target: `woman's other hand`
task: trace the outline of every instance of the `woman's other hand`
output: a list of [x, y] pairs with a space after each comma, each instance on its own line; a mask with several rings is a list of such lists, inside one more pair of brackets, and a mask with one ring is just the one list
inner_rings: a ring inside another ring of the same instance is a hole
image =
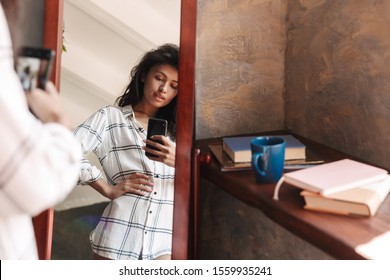
[[153, 183], [149, 180], [149, 176], [139, 173], [135, 173], [131, 175], [126, 179], [120, 182], [114, 186], [109, 185], [104, 179], [100, 179], [90, 184], [94, 189], [104, 196], [112, 200], [117, 198], [121, 196], [126, 193], [130, 193], [138, 195], [145, 195], [148, 193], [152, 192], [153, 187]]

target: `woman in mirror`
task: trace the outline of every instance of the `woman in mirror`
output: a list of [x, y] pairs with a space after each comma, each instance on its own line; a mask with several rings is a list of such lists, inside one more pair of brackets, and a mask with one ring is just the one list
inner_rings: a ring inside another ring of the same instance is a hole
[[[131, 71], [131, 79], [122, 96], [117, 99], [115, 106], [107, 106], [97, 111], [82, 124], [75, 129], [74, 134], [80, 140], [84, 156], [92, 151], [98, 157], [107, 179], [103, 180], [103, 174], [87, 160], [83, 159], [78, 184], [88, 184], [111, 201], [104, 211], [99, 223], [89, 236], [95, 259], [170, 259], [172, 244], [175, 151], [176, 111], [177, 97], [179, 48], [172, 44], [166, 44], [144, 54], [139, 63]], [[162, 143], [146, 140], [148, 118], [160, 118], [168, 121], [168, 136], [156, 135], [153, 139]], [[149, 152], [153, 156], [147, 157], [144, 152]], [[147, 148], [146, 144], [150, 145], [156, 149]]]

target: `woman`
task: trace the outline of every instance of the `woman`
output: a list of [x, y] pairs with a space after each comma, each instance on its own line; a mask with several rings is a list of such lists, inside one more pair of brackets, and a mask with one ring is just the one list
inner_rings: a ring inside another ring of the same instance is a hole
[[[1, 133], [0, 142], [1, 151], [0, 162], [0, 259], [34, 259], [38, 258], [32, 218], [44, 210], [54, 206], [65, 198], [76, 184], [81, 156], [79, 145], [70, 131], [70, 120], [65, 114], [56, 89], [52, 83], [48, 82], [45, 91], [38, 89], [25, 93], [15, 71], [13, 56], [15, 52], [11, 43], [10, 33], [3, 11], [3, 6], [10, 20], [15, 20], [18, 13], [17, 7], [17, 0], [0, 0], [0, 129]], [[17, 26], [12, 26], [14, 38], [18, 30]], [[35, 115], [31, 114], [28, 107]]]
[[[105, 210], [99, 223], [90, 236], [93, 251], [96, 259], [170, 259], [171, 254], [175, 155], [176, 105], [178, 82], [178, 70], [179, 48], [172, 44], [166, 44], [146, 53], [138, 64], [131, 70], [131, 80], [123, 95], [117, 99], [117, 106], [108, 106], [100, 109], [74, 131], [75, 136], [80, 140], [84, 154], [94, 152], [102, 165], [107, 181], [103, 179], [100, 171], [84, 158], [80, 175], [80, 184], [88, 184], [111, 201]], [[168, 136], [154, 136], [153, 140], [160, 140], [162, 144], [146, 139], [148, 119], [153, 117], [168, 120]], [[152, 153], [155, 157], [146, 157], [145, 152]], [[145, 144], [149, 144], [158, 150], [148, 148]]]

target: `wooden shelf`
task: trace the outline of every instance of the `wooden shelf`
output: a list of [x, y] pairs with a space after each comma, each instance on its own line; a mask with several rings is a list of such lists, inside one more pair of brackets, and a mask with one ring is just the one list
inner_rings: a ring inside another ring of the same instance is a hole
[[[256, 183], [254, 171], [240, 171], [222, 172], [218, 162], [213, 156], [210, 165], [201, 165], [201, 176], [240, 200], [259, 209], [268, 217], [294, 234], [309, 242], [337, 259], [364, 259], [364, 257], [356, 252], [355, 248], [390, 230], [390, 197], [389, 195], [375, 216], [369, 218], [353, 216], [346, 216], [303, 210], [304, 200], [299, 194], [300, 189], [284, 184], [279, 193], [279, 201], [272, 200], [275, 184], [264, 184]], [[328, 162], [344, 158], [357, 159], [341, 152], [306, 138], [294, 135], [306, 145], [308, 153], [312, 153]], [[210, 152], [208, 145], [223, 143], [221, 138], [198, 140], [196, 144], [203, 154]], [[287, 132], [280, 131], [273, 132], [263, 134], [282, 134]]]

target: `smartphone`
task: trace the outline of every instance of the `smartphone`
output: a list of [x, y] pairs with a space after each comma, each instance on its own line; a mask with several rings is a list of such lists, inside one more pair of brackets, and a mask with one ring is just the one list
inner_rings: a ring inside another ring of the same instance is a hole
[[24, 91], [31, 91], [37, 87], [45, 90], [46, 83], [49, 79], [51, 74], [53, 62], [55, 55], [55, 51], [51, 49], [32, 47], [22, 47], [18, 53], [16, 69], [18, 75], [23, 87]]
[[[153, 118], [149, 118], [147, 132], [147, 139], [160, 143], [161, 145], [162, 143], [161, 141], [153, 140], [151, 138], [151, 136], [156, 135], [160, 135], [167, 136], [167, 130], [168, 124], [167, 120], [163, 119]], [[151, 157], [158, 157], [154, 155], [147, 152], [146, 151], [146, 156]], [[148, 145], [146, 146], [152, 149], [157, 150], [159, 150], [158, 149], [152, 146]]]

